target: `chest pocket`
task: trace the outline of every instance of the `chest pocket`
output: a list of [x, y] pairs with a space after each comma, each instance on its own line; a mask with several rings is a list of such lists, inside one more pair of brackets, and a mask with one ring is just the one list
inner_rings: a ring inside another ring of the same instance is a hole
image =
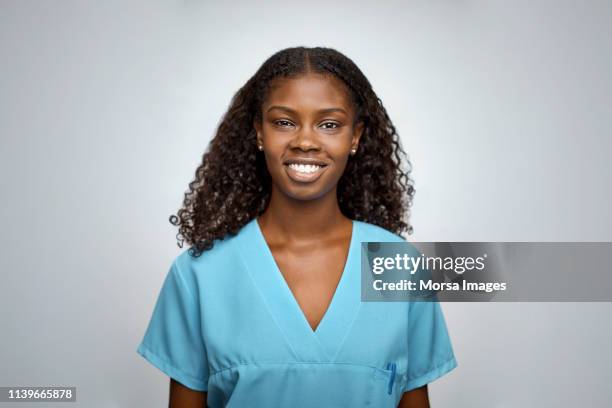
[[208, 403], [211, 408], [269, 407], [309, 408], [314, 407], [337, 408], [355, 407], [396, 408], [400, 398], [400, 384], [394, 364], [389, 364], [383, 369], [366, 365], [345, 363], [273, 363], [260, 362], [251, 364], [240, 364], [212, 375], [209, 382]]
[[394, 362], [389, 362], [384, 369], [378, 368], [374, 368], [371, 391], [371, 402], [368, 406], [389, 407], [397, 407], [398, 404], [401, 398], [401, 375], [398, 374], [397, 369], [397, 364]]

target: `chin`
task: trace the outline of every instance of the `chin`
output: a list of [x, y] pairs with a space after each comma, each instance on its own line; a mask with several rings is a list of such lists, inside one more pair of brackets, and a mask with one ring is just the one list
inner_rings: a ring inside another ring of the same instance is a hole
[[300, 185], [290, 180], [286, 182], [284, 180], [281, 185], [277, 184], [277, 189], [282, 194], [295, 200], [304, 201], [310, 201], [320, 199], [334, 190], [333, 186], [323, 185], [317, 185], [317, 183]]
[[310, 201], [319, 199], [324, 196], [325, 196], [326, 192], [319, 189], [314, 190], [306, 191], [302, 189], [294, 189], [290, 188], [285, 190], [280, 190], [286, 195], [293, 199], [301, 201]]

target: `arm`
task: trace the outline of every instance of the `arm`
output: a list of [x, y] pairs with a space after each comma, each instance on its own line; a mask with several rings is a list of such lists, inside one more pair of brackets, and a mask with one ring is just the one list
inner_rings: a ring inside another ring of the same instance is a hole
[[207, 396], [207, 392], [198, 391], [188, 388], [171, 378], [170, 380], [169, 403], [169, 408], [206, 408], [207, 406], [206, 402]]
[[423, 387], [416, 388], [404, 393], [402, 398], [399, 403], [398, 408], [430, 408], [428, 396], [428, 392], [427, 385], [421, 386]]

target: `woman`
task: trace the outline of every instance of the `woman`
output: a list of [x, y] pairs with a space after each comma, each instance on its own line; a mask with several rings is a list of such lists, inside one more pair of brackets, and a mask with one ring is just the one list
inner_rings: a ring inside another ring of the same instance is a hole
[[333, 49], [296, 47], [282, 50], [270, 57], [236, 94], [196, 172], [179, 214], [170, 218], [179, 228], [179, 246], [186, 240], [191, 246], [175, 259], [166, 278], [138, 353], [171, 377], [170, 407], [285, 407], [429, 407], [427, 384], [457, 366], [438, 302], [360, 302], [360, 241], [402, 242], [401, 233], [411, 229], [406, 219], [414, 191], [407, 171], [402, 170], [402, 150], [394, 126], [367, 79], [350, 59]]

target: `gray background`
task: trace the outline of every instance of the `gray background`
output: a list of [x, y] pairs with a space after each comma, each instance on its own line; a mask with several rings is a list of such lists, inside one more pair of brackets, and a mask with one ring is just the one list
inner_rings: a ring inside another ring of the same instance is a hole
[[[432, 0], [393, 2], [320, 1], [287, 3], [172, 1], [2, 1], [0, 5], [0, 115], [2, 191], [0, 385], [77, 385], [79, 402], [69, 406], [96, 407], [166, 407], [169, 379], [135, 353], [170, 262], [179, 252], [168, 216], [176, 210], [212, 133], [233, 94], [275, 50], [294, 45], [326, 45], [346, 53], [362, 68], [390, 113], [412, 161], [417, 192], [413, 209], [414, 241], [611, 241], [612, 217], [609, 212], [611, 176], [606, 160], [612, 152], [609, 127], [612, 110], [612, 4], [608, 1], [508, 1]], [[432, 407], [542, 407], [607, 406], [612, 395], [606, 380], [609, 374], [612, 305], [605, 303], [444, 303], [444, 310], [459, 365], [452, 373], [429, 385]]]

